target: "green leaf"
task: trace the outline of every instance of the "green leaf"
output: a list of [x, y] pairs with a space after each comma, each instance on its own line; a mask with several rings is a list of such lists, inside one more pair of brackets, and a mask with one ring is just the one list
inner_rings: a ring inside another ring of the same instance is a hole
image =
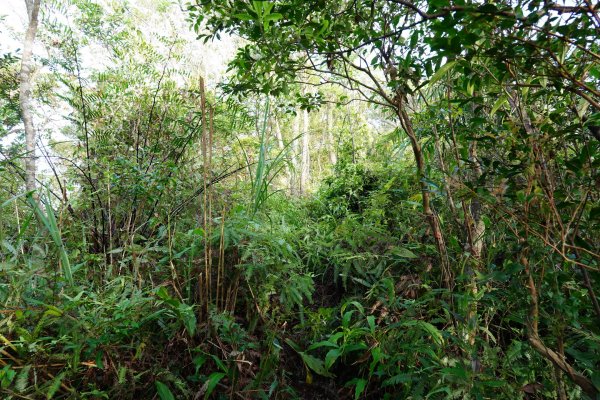
[[303, 352], [298, 352], [305, 364], [309, 369], [322, 376], [329, 377], [334, 377], [333, 373], [328, 372], [325, 366], [323, 361], [311, 355], [307, 354]]
[[50, 316], [54, 316], [59, 317], [63, 315], [63, 311], [54, 306], [50, 305], [46, 305], [47, 309], [44, 313], [44, 315]]
[[185, 304], [184, 303], [180, 303], [177, 309], [181, 319], [187, 331], [190, 336], [194, 336], [196, 328], [197, 322], [193, 307]]
[[241, 20], [248, 21], [254, 20], [254, 17], [248, 13], [240, 13], [238, 14], [234, 14], [235, 17]]
[[506, 103], [508, 103], [508, 99], [507, 95], [504, 95], [497, 99], [492, 108], [490, 112], [490, 117], [494, 115], [498, 110], [500, 107]]
[[451, 61], [449, 62], [448, 62], [435, 72], [435, 73], [431, 78], [429, 82], [430, 86], [438, 81], [448, 72], [456, 65], [457, 61]]
[[211, 357], [218, 367], [223, 371], [227, 371], [228, 369], [227, 367], [220, 358], [214, 355], [211, 355]]
[[358, 310], [361, 315], [364, 315], [364, 307], [357, 301], [352, 301], [345, 303], [343, 307], [342, 308], [342, 313], [348, 306], [352, 305]]
[[597, 371], [593, 373], [591, 379], [593, 384], [596, 388], [596, 389], [600, 391], [600, 372]]
[[265, 16], [264, 20], [267, 21], [275, 21], [279, 20], [283, 18], [283, 15], [279, 13], [273, 13]]
[[300, 347], [294, 342], [291, 339], [287, 338], [285, 340], [288, 345], [290, 345], [294, 351], [299, 352], [300, 352]]
[[14, 246], [7, 241], [3, 239], [2, 244], [13, 256], [17, 256], [17, 251]]
[[127, 367], [121, 366], [118, 369], [118, 383], [122, 385], [123, 384], [126, 382]]
[[[432, 395], [437, 394], [443, 392], [444, 392], [449, 396], [451, 395], [451, 391], [449, 387], [445, 386], [443, 386], [429, 392], [425, 398], [427, 399], [432, 398], [434, 399], [441, 398], [443, 397], [436, 397]], [[444, 397], [447, 398], [449, 397]]]
[[24, 196], [28, 193], [26, 192], [15, 195], [3, 202], [0, 206], [0, 208], [3, 208], [19, 198]]
[[320, 341], [316, 343], [315, 343], [308, 347], [308, 351], [313, 350], [323, 347], [338, 347], [338, 345], [329, 341], [325, 340], [327, 341]]
[[166, 287], [162, 286], [156, 291], [156, 296], [160, 298], [162, 300], [170, 300], [172, 299], [167, 290]]
[[467, 84], [466, 90], [468, 95], [472, 97], [475, 89], [475, 84], [474, 80], [470, 80]]
[[159, 396], [161, 400], [175, 400], [175, 398], [173, 394], [167, 386], [163, 383], [159, 381], [155, 381], [155, 385], [157, 390], [158, 396]]
[[418, 256], [410, 250], [402, 247], [396, 247], [390, 252], [394, 255], [405, 258], [413, 259], [418, 258]]
[[45, 213], [40, 206], [39, 203], [30, 196], [26, 197], [38, 217], [50, 234], [55, 244], [58, 249], [61, 262], [62, 271], [67, 282], [72, 286], [73, 284], [73, 277], [70, 262], [64, 246], [54, 213], [54, 211], [49, 200], [50, 196], [49, 191], [46, 199], [41, 199], [41, 201], [45, 207]]
[[4, 389], [9, 387], [16, 374], [16, 371], [12, 370], [10, 365], [6, 365], [1, 371], [0, 369], [0, 387]]
[[369, 315], [368, 317], [367, 315], [367, 322], [369, 326], [370, 330], [370, 333], [373, 334], [375, 333], [375, 318], [373, 315]]
[[410, 382], [412, 379], [410, 375], [405, 373], [400, 373], [384, 381], [382, 385], [383, 387], [392, 386], [398, 385], [403, 383]]
[[46, 399], [52, 399], [57, 392], [60, 387], [65, 374], [64, 372], [55, 377], [48, 388], [47, 392], [46, 393]]
[[465, 369], [466, 368], [458, 367], [447, 367], [449, 368], [444, 368], [440, 371], [444, 374], [445, 374], [457, 377], [461, 379], [467, 379], [467, 373]]
[[207, 388], [204, 397], [204, 399], [208, 399], [208, 398], [212, 393], [219, 382], [226, 374], [222, 372], [214, 372], [208, 377], [207, 384]]
[[507, 384], [507, 382], [498, 380], [492, 380], [484, 381], [486, 380], [480, 382], [483, 386], [494, 387], [505, 387]]
[[31, 368], [31, 366], [29, 365], [25, 365], [19, 373], [15, 381], [15, 391], [18, 392], [23, 392], [27, 388], [29, 381], [29, 372]]
[[506, 360], [509, 362], [513, 362], [520, 356], [522, 349], [522, 342], [518, 341], [513, 341], [506, 353]]
[[384, 185], [383, 190], [387, 192], [391, 188], [394, 183], [396, 179], [396, 177], [394, 176]]
[[257, 13], [258, 15], [262, 15], [263, 13], [263, 3], [265, 2], [261, 1], [253, 0], [252, 3], [252, 7], [253, 11]]
[[350, 322], [353, 314], [355, 310], [351, 310], [344, 313], [342, 319], [342, 326], [346, 328], [349, 327]]
[[355, 400], [359, 399], [361, 395], [365, 389], [368, 382], [364, 379], [358, 379], [356, 383], [355, 392]]
[[410, 327], [419, 327], [431, 336], [434, 341], [439, 345], [443, 345], [443, 337], [440, 331], [436, 327], [429, 323], [424, 321], [418, 320], [409, 320], [411, 321], [404, 322], [401, 326]]
[[334, 349], [329, 350], [325, 357], [325, 364], [324, 362], [325, 368], [329, 370], [340, 356], [342, 354], [342, 350], [338, 348], [334, 348]]

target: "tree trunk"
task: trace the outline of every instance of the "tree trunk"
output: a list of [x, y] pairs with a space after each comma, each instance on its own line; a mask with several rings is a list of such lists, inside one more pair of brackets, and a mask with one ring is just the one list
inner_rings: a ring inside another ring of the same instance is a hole
[[442, 279], [446, 288], [451, 288], [451, 282], [452, 278], [450, 268], [446, 246], [437, 212], [431, 206], [429, 193], [429, 189], [425, 180], [426, 176], [425, 169], [425, 161], [420, 144], [415, 133], [410, 119], [403, 106], [404, 99], [400, 98], [397, 105], [396, 112], [402, 127], [409, 138], [415, 159], [417, 168], [417, 174], [419, 178], [421, 189], [423, 212], [427, 222], [431, 229], [439, 255]]
[[25, 131], [27, 156], [25, 161], [26, 177], [26, 191], [34, 191], [36, 188], [36, 159], [35, 155], [36, 135], [31, 109], [30, 99], [32, 90], [31, 78], [33, 67], [32, 52], [38, 25], [38, 19], [40, 4], [40, 0], [26, 0], [29, 23], [25, 39], [23, 50], [20, 74], [20, 103], [21, 113]]
[[334, 123], [333, 106], [330, 104], [327, 109], [327, 138], [329, 158], [331, 165], [335, 166], [337, 162], [337, 158], [336, 147], [334, 140], [334, 136], [333, 131]]
[[310, 136], [309, 115], [307, 110], [303, 110], [303, 115], [302, 149], [301, 162], [300, 187], [300, 194], [304, 194], [307, 188], [310, 177]]
[[282, 151], [284, 150], [285, 146], [281, 129], [278, 118], [277, 117], [273, 117], [275, 132], [279, 150]]
[[[278, 118], [275, 115], [272, 119], [273, 126], [279, 150], [282, 155], [286, 147]], [[290, 168], [290, 164], [286, 163], [285, 167], [280, 175], [278, 179], [280, 185], [284, 188], [286, 181], [290, 180], [291, 173]]]
[[[477, 271], [481, 271], [482, 267], [483, 238], [485, 233], [485, 225], [482, 218], [482, 207], [479, 198], [475, 197], [468, 202], [463, 201], [465, 216], [465, 226], [468, 248], [470, 255], [467, 266], [467, 273], [469, 276], [469, 281], [467, 289], [471, 296], [468, 307], [467, 316], [467, 337], [469, 345], [474, 349], [476, 344], [476, 338], [478, 330], [478, 303], [477, 299], [479, 290], [477, 279]], [[483, 173], [477, 157], [477, 143], [473, 142], [469, 144], [469, 155], [472, 168], [471, 177], [472, 184], [476, 187], [479, 179]], [[474, 372], [479, 372], [480, 364], [476, 357], [477, 352], [473, 350], [472, 354], [471, 362]]]
[[290, 188], [290, 194], [295, 197], [298, 193], [297, 179], [299, 167], [298, 156], [299, 156], [298, 143], [297, 139], [300, 134], [300, 115], [296, 114], [294, 118], [293, 128], [293, 132], [291, 158], [291, 167], [289, 176]]

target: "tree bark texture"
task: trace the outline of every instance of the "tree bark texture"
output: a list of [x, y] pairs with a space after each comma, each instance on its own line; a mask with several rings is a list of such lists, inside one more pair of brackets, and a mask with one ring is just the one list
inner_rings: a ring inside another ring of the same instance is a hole
[[33, 46], [38, 26], [38, 19], [40, 4], [40, 0], [25, 0], [27, 8], [29, 22], [24, 44], [21, 63], [20, 78], [20, 90], [19, 97], [22, 118], [24, 125], [26, 140], [26, 151], [27, 153], [25, 165], [26, 173], [26, 191], [34, 191], [36, 187], [36, 159], [35, 155], [36, 135], [31, 108], [31, 103], [33, 60], [32, 58]]

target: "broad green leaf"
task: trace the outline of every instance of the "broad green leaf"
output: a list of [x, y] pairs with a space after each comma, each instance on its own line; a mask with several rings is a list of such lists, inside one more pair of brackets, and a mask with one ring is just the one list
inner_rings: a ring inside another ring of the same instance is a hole
[[351, 310], [344, 313], [342, 319], [342, 326], [346, 328], [349, 327], [350, 322], [352, 317], [352, 315], [355, 311], [356, 310]]
[[159, 381], [155, 381], [155, 384], [159, 398], [162, 400], [175, 400], [175, 398], [173, 394], [168, 387], [163, 383]]
[[325, 366], [328, 371], [333, 365], [337, 359], [341, 356], [342, 352], [342, 350], [338, 348], [335, 348], [328, 351], [325, 357]]
[[182, 320], [187, 331], [190, 336], [194, 336], [196, 328], [197, 322], [195, 313], [193, 307], [182, 303], [180, 303], [178, 307], [178, 311]]
[[313, 356], [303, 352], [298, 352], [305, 364], [309, 369], [322, 376], [329, 377], [333, 377], [334, 375], [332, 373], [328, 372], [325, 366], [323, 361]]
[[338, 347], [337, 344], [333, 343], [330, 341], [320, 341], [316, 343], [315, 343], [308, 347], [308, 351], [313, 350], [324, 347]]
[[508, 103], [508, 99], [507, 95], [502, 95], [501, 97], [497, 99], [492, 108], [490, 112], [490, 117], [492, 117], [499, 109], [503, 105]]

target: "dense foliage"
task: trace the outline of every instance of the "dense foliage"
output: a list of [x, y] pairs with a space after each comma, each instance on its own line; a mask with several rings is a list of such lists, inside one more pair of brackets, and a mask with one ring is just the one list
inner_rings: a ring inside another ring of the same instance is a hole
[[[600, 399], [600, 194], [600, 27], [599, 6], [585, 0], [565, 4], [533, 0], [492, 2], [379, 0], [299, 1], [199, 0], [181, 8], [164, 1], [113, 3], [93, 0], [45, 1], [37, 39], [46, 52], [37, 54], [33, 96], [38, 132], [38, 190], [25, 190], [27, 175], [19, 99], [19, 54], [0, 47], [0, 304], [0, 397], [10, 399], [65, 398], [155, 398], [458, 399], [517, 398]], [[211, 59], [210, 41], [233, 42], [232, 36], [242, 37], [226, 76], [210, 81], [194, 59]], [[183, 18], [207, 46], [191, 53]]]

